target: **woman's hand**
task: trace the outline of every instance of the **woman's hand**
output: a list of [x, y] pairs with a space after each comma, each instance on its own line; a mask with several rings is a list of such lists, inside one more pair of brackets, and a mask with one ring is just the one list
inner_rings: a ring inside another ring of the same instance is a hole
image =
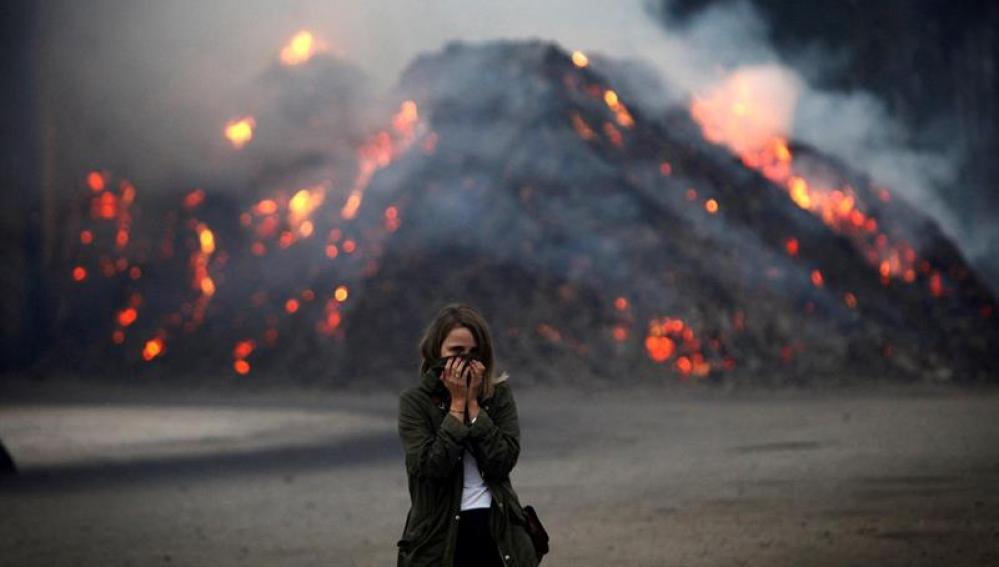
[[469, 370], [468, 366], [462, 358], [458, 357], [452, 357], [447, 362], [441, 374], [441, 378], [450, 394], [451, 400], [450, 412], [457, 418], [463, 421], [467, 403], [468, 392], [469, 388], [467, 384], [467, 374]]
[[482, 385], [485, 367], [480, 361], [473, 359], [468, 366], [468, 371], [471, 375], [471, 378], [467, 393], [468, 397], [466, 404], [470, 420], [477, 417], [479, 407], [478, 404], [478, 397], [482, 390]]

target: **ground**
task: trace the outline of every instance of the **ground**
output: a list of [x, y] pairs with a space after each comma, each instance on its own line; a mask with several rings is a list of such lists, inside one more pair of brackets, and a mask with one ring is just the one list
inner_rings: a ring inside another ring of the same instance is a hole
[[[515, 388], [522, 426], [523, 450], [512, 480], [524, 503], [534, 504], [552, 537], [552, 551], [543, 566], [793, 565], [999, 565], [999, 393], [992, 391], [925, 391], [693, 393], [679, 389], [586, 392], [539, 388]], [[409, 502], [396, 428], [396, 396], [392, 393], [270, 391], [236, 395], [207, 392], [92, 391], [79, 386], [67, 395], [21, 392], [0, 398], [0, 437], [20, 467], [19, 475], [0, 477], [0, 554], [4, 565], [310, 565], [391, 566]]]

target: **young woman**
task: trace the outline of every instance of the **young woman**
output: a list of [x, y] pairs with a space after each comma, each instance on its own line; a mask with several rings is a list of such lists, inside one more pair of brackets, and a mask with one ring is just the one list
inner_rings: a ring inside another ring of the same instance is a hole
[[422, 359], [420, 383], [401, 393], [398, 426], [404, 450], [411, 505], [399, 544], [398, 565], [402, 567], [432, 566], [437, 567], [534, 567], [539, 563], [525, 528], [525, 514], [508, 478], [520, 454], [518, 414], [505, 372], [496, 377], [491, 336], [486, 321], [473, 307], [454, 303], [443, 308], [428, 327], [420, 345]]

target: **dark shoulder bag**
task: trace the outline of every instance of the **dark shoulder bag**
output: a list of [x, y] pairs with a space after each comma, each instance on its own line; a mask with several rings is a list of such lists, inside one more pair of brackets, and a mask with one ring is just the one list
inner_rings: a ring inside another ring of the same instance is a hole
[[535, 510], [532, 506], [528, 505], [523, 507], [527, 523], [526, 528], [534, 547], [539, 562], [545, 554], [549, 553], [549, 536], [539, 519]]

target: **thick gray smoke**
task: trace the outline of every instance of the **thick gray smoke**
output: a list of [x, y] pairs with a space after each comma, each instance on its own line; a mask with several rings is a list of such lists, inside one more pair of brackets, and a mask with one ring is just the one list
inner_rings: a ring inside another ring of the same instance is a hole
[[[87, 3], [67, 1], [41, 4], [38, 43], [41, 91], [48, 159], [72, 168], [103, 167], [122, 169], [138, 183], [180, 176], [189, 179], [212, 175], [219, 157], [230, 150], [221, 134], [224, 121], [242, 113], [253, 100], [259, 77], [275, 64], [280, 47], [299, 29], [311, 29], [333, 52], [362, 71], [378, 91], [388, 89], [413, 57], [456, 39], [471, 41], [498, 38], [535, 38], [555, 40], [567, 49], [646, 61], [662, 74], [671, 90], [646, 94], [644, 105], [686, 104], [690, 96], [709, 92], [732, 71], [745, 66], [772, 68], [776, 83], [760, 86], [761, 91], [776, 92], [781, 105], [792, 106], [787, 130], [792, 137], [836, 155], [912, 200], [938, 219], [947, 232], [970, 246], [970, 237], [960, 232], [948, 211], [933, 197], [934, 189], [953, 180], [953, 155], [915, 150], [900, 145], [902, 131], [877, 100], [863, 93], [845, 95], [813, 90], [805, 77], [783, 65], [765, 39], [765, 25], [748, 4], [736, 3], [710, 9], [680, 27], [664, 31], [653, 8], [641, 0], [618, 1], [576, 0], [481, 2], [438, 0], [427, 2], [316, 0], [277, 2], [250, 0], [135, 2], [96, 0]], [[821, 72], [821, 58], [814, 55], [816, 72]]]

